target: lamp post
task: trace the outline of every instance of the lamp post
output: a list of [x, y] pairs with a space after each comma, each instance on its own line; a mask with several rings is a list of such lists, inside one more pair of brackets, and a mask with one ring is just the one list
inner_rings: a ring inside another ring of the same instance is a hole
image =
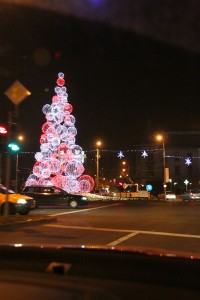
[[[19, 155], [17, 151], [16, 156], [16, 166], [15, 181], [15, 191], [17, 194], [18, 190], [18, 175], [19, 169], [18, 171], [19, 163]], [[24, 140], [24, 139], [23, 135], [19, 135], [17, 138], [20, 142]]]
[[172, 179], [169, 179], [170, 185], [170, 189], [172, 192]]
[[165, 146], [164, 139], [163, 135], [158, 134], [156, 137], [157, 141], [161, 141], [162, 142], [162, 146], [163, 160], [163, 181], [164, 193], [166, 190], [166, 177], [165, 164], [166, 166], [165, 157]]
[[18, 152], [16, 155], [16, 172], [15, 176], [16, 174], [15, 179], [15, 192], [18, 193], [18, 173], [19, 159]]
[[96, 177], [96, 190], [100, 189], [99, 188], [99, 159], [100, 157], [99, 152], [100, 154], [99, 148], [101, 145], [102, 144], [101, 141], [97, 141], [96, 146], [97, 146], [96, 153], [96, 174], [97, 172]]
[[177, 182], [174, 182], [174, 192], [176, 192], [176, 188]]
[[129, 166], [127, 166], [127, 162], [125, 161], [123, 161], [122, 164], [122, 174], [124, 178], [129, 176]]
[[[3, 141], [4, 142], [0, 141], [0, 145], [1, 145], [3, 149], [4, 147], [5, 142], [4, 138], [7, 137], [8, 131], [6, 125], [0, 124], [0, 138], [3, 137]], [[2, 171], [2, 153], [0, 152], [0, 183], [1, 185], [2, 177], [1, 179], [2, 173], [1, 175]], [[1, 152], [2, 149], [0, 149]]]

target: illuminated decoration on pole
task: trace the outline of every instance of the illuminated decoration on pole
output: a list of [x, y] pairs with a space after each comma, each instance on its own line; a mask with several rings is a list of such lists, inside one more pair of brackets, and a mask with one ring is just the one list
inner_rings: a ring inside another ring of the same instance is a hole
[[190, 164], [192, 164], [191, 158], [186, 158], [185, 161], [185, 165], [186, 163], [189, 167]]
[[122, 151], [121, 150], [118, 154], [118, 156], [121, 160], [122, 157], [124, 157], [124, 155]]
[[52, 99], [52, 104], [47, 104], [43, 106], [42, 111], [45, 115], [46, 121], [42, 126], [42, 133], [40, 139], [40, 151], [35, 154], [36, 161], [33, 167], [33, 171], [26, 181], [25, 185], [47, 185], [51, 186], [53, 185], [61, 188], [70, 193], [83, 192], [89, 192], [93, 190], [94, 186], [94, 179], [88, 175], [82, 175], [85, 169], [83, 165], [84, 157], [84, 152], [80, 146], [76, 145], [75, 140], [77, 132], [75, 125], [75, 117], [71, 114], [73, 110], [72, 105], [68, 103], [68, 96], [65, 84], [64, 74], [60, 72], [58, 75], [57, 84], [54, 90], [56, 94]]
[[144, 158], [148, 156], [148, 153], [144, 150], [142, 154], [142, 155]]

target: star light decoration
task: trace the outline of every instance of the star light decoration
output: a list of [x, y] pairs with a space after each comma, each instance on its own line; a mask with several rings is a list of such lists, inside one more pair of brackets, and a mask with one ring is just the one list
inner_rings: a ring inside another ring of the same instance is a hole
[[189, 167], [190, 164], [192, 164], [191, 157], [190, 159], [189, 157], [185, 159], [185, 165], [186, 163]]
[[145, 150], [143, 151], [141, 156], [145, 157], [144, 158], [148, 156], [148, 154]]
[[84, 153], [81, 147], [75, 143], [75, 139], [77, 132], [75, 125], [75, 117], [71, 114], [73, 110], [72, 106], [68, 101], [68, 96], [65, 84], [64, 74], [60, 72], [56, 81], [57, 85], [54, 90], [56, 94], [52, 99], [52, 104], [47, 104], [43, 106], [42, 111], [45, 115], [46, 121], [42, 126], [42, 133], [40, 137], [40, 151], [35, 154], [36, 161], [33, 167], [32, 173], [28, 178], [25, 185], [46, 185], [59, 187], [70, 193], [83, 192], [90, 192], [94, 187], [94, 179], [88, 175], [82, 175], [84, 171], [83, 160], [84, 162]]
[[122, 151], [121, 150], [118, 154], [118, 156], [121, 160], [124, 156], [124, 155]]

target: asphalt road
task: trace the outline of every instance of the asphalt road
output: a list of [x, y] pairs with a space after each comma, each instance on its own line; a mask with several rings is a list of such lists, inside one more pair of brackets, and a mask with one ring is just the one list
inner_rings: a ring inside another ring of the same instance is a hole
[[183, 251], [189, 253], [200, 253], [200, 202], [162, 202], [140, 201], [131, 201], [133, 202], [97, 203], [92, 203], [87, 207], [81, 208], [76, 210], [66, 209], [38, 209], [31, 212], [29, 217], [36, 216], [53, 216], [55, 219], [51, 222], [26, 226], [14, 227], [14, 226], [6, 228], [1, 232], [1, 243], [34, 244], [40, 244], [44, 245], [48, 244], [69, 245], [89, 245], [113, 247], [130, 247], [138, 248], [166, 250], [171, 253], [175, 251]]

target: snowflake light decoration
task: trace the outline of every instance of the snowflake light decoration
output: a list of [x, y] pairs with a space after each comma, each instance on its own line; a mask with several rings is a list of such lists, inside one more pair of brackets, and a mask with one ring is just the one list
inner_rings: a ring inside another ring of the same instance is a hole
[[192, 164], [191, 157], [190, 159], [189, 157], [185, 159], [185, 165], [186, 163], [189, 167], [190, 164]]
[[122, 151], [121, 150], [118, 154], [118, 156], [120, 159], [124, 157], [124, 155]]
[[148, 153], [144, 150], [142, 153], [142, 155], [144, 158], [148, 156]]

